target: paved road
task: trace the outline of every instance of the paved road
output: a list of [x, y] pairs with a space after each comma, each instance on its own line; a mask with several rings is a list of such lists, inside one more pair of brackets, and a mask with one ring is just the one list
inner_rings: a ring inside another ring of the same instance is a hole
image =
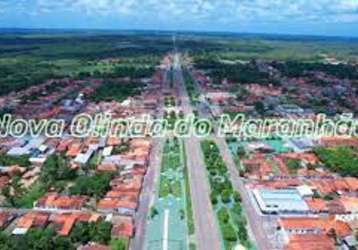
[[156, 183], [158, 179], [160, 165], [161, 163], [162, 147], [162, 143], [161, 138], [153, 138], [153, 144], [148, 171], [145, 177], [143, 184], [143, 189], [141, 193], [139, 207], [135, 216], [135, 222], [136, 232], [135, 236], [131, 242], [130, 249], [135, 250], [144, 250], [145, 237], [147, 220], [147, 216], [151, 205], [154, 200], [155, 194]]
[[224, 161], [229, 171], [230, 179], [235, 189], [239, 191], [241, 195], [242, 200], [242, 204], [245, 210], [248, 221], [249, 229], [251, 237], [255, 240], [256, 245], [258, 249], [263, 250], [270, 250], [275, 249], [271, 244], [264, 227], [268, 223], [272, 223], [268, 217], [262, 216], [258, 213], [254, 207], [244, 183], [243, 179], [239, 175], [234, 161], [232, 158], [231, 153], [226, 143], [224, 138], [215, 137], [217, 138], [213, 138], [219, 148]]
[[[210, 190], [204, 165], [203, 155], [200, 146], [200, 142], [198, 138], [194, 137], [190, 137], [185, 139], [184, 138], [185, 149], [186, 149], [188, 172], [192, 199], [194, 223], [198, 249], [201, 250], [216, 250], [220, 249], [220, 243], [219, 234], [215, 220], [214, 213], [209, 197]], [[185, 115], [193, 112], [189, 98], [184, 86], [183, 77], [180, 65], [179, 57], [177, 57], [176, 68], [175, 66], [174, 73], [175, 81], [178, 86], [181, 99], [181, 107]]]
[[[135, 224], [136, 232], [135, 237], [131, 240], [130, 249], [133, 250], [144, 250], [145, 236], [146, 232], [147, 218], [150, 207], [154, 201], [156, 192], [156, 184], [159, 178], [160, 169], [162, 152], [163, 146], [163, 138], [153, 138], [152, 148], [150, 158], [147, 175], [146, 173], [143, 183], [143, 189], [140, 196], [140, 200], [138, 209], [135, 216]], [[163, 104], [164, 103], [160, 102], [158, 110], [159, 110], [158, 119], [163, 118]], [[168, 71], [164, 71], [164, 86], [168, 85]]]
[[[248, 221], [248, 228], [249, 234], [252, 240], [254, 240], [256, 245], [259, 250], [267, 250], [278, 249], [272, 245], [272, 237], [268, 236], [266, 229], [268, 224], [272, 226], [275, 222], [274, 217], [262, 216], [257, 210], [254, 205], [246, 187], [245, 188], [244, 179], [240, 177], [236, 167], [236, 165], [232, 157], [231, 152], [224, 138], [213, 136], [210, 139], [214, 140], [218, 146], [221, 154], [230, 174], [230, 179], [235, 189], [239, 191], [241, 195], [242, 199], [242, 204], [245, 210]], [[203, 103], [203, 108], [198, 109], [200, 117], [208, 119], [213, 117], [210, 112], [208, 112], [208, 103]], [[214, 123], [214, 131], [217, 131], [217, 125], [219, 124]], [[198, 83], [197, 85], [198, 91], [203, 91]]]

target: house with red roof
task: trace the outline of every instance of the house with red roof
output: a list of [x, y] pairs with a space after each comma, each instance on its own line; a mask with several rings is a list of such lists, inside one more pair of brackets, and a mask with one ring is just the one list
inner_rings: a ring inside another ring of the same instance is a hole
[[36, 209], [51, 210], [81, 210], [85, 204], [86, 200], [87, 202], [88, 197], [84, 196], [74, 195], [73, 196], [61, 195], [57, 193], [48, 193], [42, 197], [34, 203], [34, 208]]

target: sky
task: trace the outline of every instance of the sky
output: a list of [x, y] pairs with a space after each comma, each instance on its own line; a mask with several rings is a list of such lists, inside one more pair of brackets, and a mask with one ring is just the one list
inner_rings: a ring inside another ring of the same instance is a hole
[[165, 30], [220, 31], [255, 33], [271, 33], [339, 36], [358, 37], [358, 0], [61, 0], [0, 0], [0, 28], [63, 28], [116, 29]]

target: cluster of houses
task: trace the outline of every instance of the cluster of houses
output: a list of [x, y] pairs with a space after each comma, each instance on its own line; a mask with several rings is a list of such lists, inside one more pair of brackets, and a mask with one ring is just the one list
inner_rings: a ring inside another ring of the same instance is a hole
[[[326, 137], [321, 139], [307, 138], [300, 138], [264, 140], [252, 139], [242, 144], [240, 151], [235, 145], [232, 149], [235, 154], [239, 155], [242, 169], [239, 174], [246, 179], [246, 186], [249, 191], [253, 203], [261, 215], [276, 218], [273, 226], [283, 240], [283, 247], [290, 250], [303, 249], [334, 249], [338, 246], [342, 249], [355, 249], [357, 243], [355, 235], [358, 229], [358, 179], [354, 177], [342, 177], [329, 171], [322, 164], [312, 149], [317, 146], [330, 147], [344, 146], [358, 149], [358, 139], [351, 137]], [[357, 114], [357, 89], [352, 81], [344, 79], [339, 79], [321, 72], [310, 72], [301, 77], [293, 78], [285, 77], [269, 63], [262, 62], [258, 64], [258, 70], [268, 72], [279, 80], [280, 84], [265, 84], [249, 83], [241, 84], [230, 82], [224, 79], [220, 84], [215, 84], [211, 78], [205, 75], [205, 71], [193, 70], [193, 76], [201, 91], [201, 101], [207, 104], [213, 117], [218, 117], [225, 113], [233, 114], [242, 113], [250, 117], [256, 117], [263, 114], [267, 117], [298, 119], [296, 118], [310, 118], [315, 120], [320, 112], [332, 117], [338, 114], [347, 113]]]
[[[97, 201], [93, 201], [93, 197], [81, 195], [68, 195], [50, 191], [34, 202], [33, 207], [30, 211], [22, 215], [16, 215], [9, 210], [9, 212], [0, 212], [1, 226], [3, 229], [10, 225], [12, 229], [12, 234], [17, 235], [25, 234], [31, 228], [36, 227], [45, 227], [50, 224], [54, 225], [59, 235], [68, 236], [76, 222], [95, 222], [102, 218], [111, 222], [113, 226], [112, 233], [112, 237], [126, 237], [131, 238], [134, 234], [134, 217], [139, 204], [139, 199], [143, 184], [143, 180], [147, 170], [151, 148], [151, 139], [139, 138], [131, 139], [126, 142], [118, 138], [107, 138], [101, 146], [101, 139], [88, 139], [81, 141], [74, 139], [69, 139], [59, 140], [54, 148], [49, 149], [49, 152], [61, 154], [65, 155], [70, 161], [69, 168], [74, 168], [80, 170], [87, 165], [90, 158], [95, 157], [99, 158], [95, 171], [98, 173], [112, 173], [114, 177], [110, 183], [110, 190], [101, 198]], [[4, 186], [9, 185], [13, 171], [21, 175], [21, 182], [30, 181], [30, 183], [25, 186], [29, 187], [38, 180], [42, 162], [37, 162], [32, 167], [27, 169], [19, 166], [2, 167], [1, 175], [7, 177], [6, 182], [1, 183]], [[45, 139], [41, 144], [36, 144], [36, 148], [43, 147], [50, 147]], [[123, 152], [118, 153], [116, 148], [125, 145]], [[49, 140], [54, 146], [53, 140]], [[47, 154], [45, 153], [43, 157], [45, 159]], [[35, 147], [33, 143], [31, 149]], [[29, 175], [30, 179], [26, 177]]]
[[106, 215], [94, 212], [83, 211], [53, 212], [43, 211], [35, 209], [24, 213], [13, 213], [10, 211], [0, 211], [0, 230], [8, 230], [13, 235], [24, 235], [32, 228], [38, 228], [36, 229], [50, 227], [54, 228], [58, 235], [65, 236], [69, 236], [73, 228], [78, 222], [91, 223], [95, 223], [101, 220], [111, 222], [112, 224], [112, 228], [111, 235], [116, 238], [123, 237], [130, 238], [133, 234], [134, 229], [132, 221], [130, 218], [112, 214]]
[[[261, 103], [266, 116], [281, 117], [306, 117], [314, 114], [323, 113], [330, 116], [345, 113], [357, 113], [358, 102], [357, 93], [357, 89], [352, 81], [345, 79], [341, 79], [319, 72], [311, 72], [303, 77], [293, 78], [283, 77], [278, 73], [274, 73], [279, 76], [279, 85], [268, 84], [266, 85], [254, 83], [241, 84], [239, 88], [237, 83], [230, 82], [223, 80], [221, 84], [213, 84], [213, 80], [202, 71], [196, 70], [193, 75], [201, 90], [201, 94], [202, 98], [208, 101], [213, 115], [217, 116], [224, 112], [233, 113], [245, 113], [254, 116], [258, 114], [255, 104]], [[272, 68], [268, 63], [265, 67]], [[321, 81], [322, 84], [316, 83]]]
[[[358, 229], [358, 179], [354, 177], [342, 177], [329, 171], [322, 164], [312, 149], [317, 146], [330, 147], [344, 146], [358, 149], [358, 139], [351, 137], [327, 137], [319, 139], [301, 138], [264, 140], [252, 139], [241, 146], [240, 153], [237, 147], [231, 148], [235, 154], [239, 155], [242, 169], [239, 174], [246, 179], [246, 186], [249, 191], [253, 203], [261, 215], [276, 219], [272, 226], [277, 228], [277, 233], [283, 240], [283, 247], [290, 250], [303, 249], [334, 249], [338, 246], [342, 249], [355, 249], [357, 243], [355, 235]], [[202, 102], [207, 103], [213, 117], [218, 117], [224, 113], [243, 113], [251, 117], [263, 114], [267, 117], [286, 118], [294, 119], [299, 118], [309, 118], [316, 119], [318, 113], [324, 113], [329, 116], [345, 113], [357, 114], [357, 89], [352, 81], [336, 78], [320, 72], [311, 72], [302, 77], [294, 78], [284, 77], [268, 63], [262, 63], [258, 69], [271, 73], [279, 79], [280, 85], [249, 83], [239, 85], [224, 79], [220, 84], [214, 84], [211, 78], [205, 75], [204, 71], [194, 70], [193, 75], [201, 91]]]
[[118, 172], [116, 165], [117, 166], [121, 166], [121, 170], [117, 176], [110, 182], [111, 189], [105, 196], [105, 197], [98, 202], [97, 209], [105, 213], [117, 213], [130, 216], [134, 215], [138, 206], [140, 193], [142, 188], [143, 179], [146, 173], [149, 160], [149, 156], [151, 148], [151, 141], [147, 139], [132, 139], [129, 144], [130, 151], [120, 155], [104, 157], [102, 164], [97, 167], [97, 171], [106, 172]]
[[3, 97], [4, 103], [0, 105], [0, 109], [12, 114], [14, 116], [26, 119], [38, 119], [61, 118], [66, 120], [70, 120], [74, 114], [84, 107], [85, 103], [85, 96], [89, 96], [101, 83], [101, 81], [92, 79], [84, 80], [75, 80], [64, 78], [66, 79], [51, 79], [42, 84], [32, 86], [26, 89], [17, 92], [13, 92]]
[[[18, 210], [9, 208], [0, 208], [0, 228], [9, 232], [14, 235], [22, 235], [32, 228], [44, 228], [50, 225], [54, 227], [59, 235], [68, 236], [77, 222], [96, 222], [104, 219], [112, 224], [112, 237], [124, 237], [130, 239], [135, 234], [135, 216], [140, 200], [143, 183], [149, 164], [152, 145], [152, 140], [146, 137], [136, 138], [121, 138], [112, 136], [77, 138], [71, 136], [67, 129], [60, 138], [49, 138], [44, 136], [16, 138], [9, 137], [0, 139], [0, 154], [4, 157], [18, 158], [27, 157], [29, 166], [12, 165], [6, 166], [0, 166], [0, 188], [10, 187], [10, 194], [14, 193], [11, 186], [14, 175], [20, 176], [20, 186], [30, 191], [35, 184], [41, 181], [41, 169], [49, 156], [56, 154], [64, 158], [69, 169], [77, 170], [78, 176], [91, 176], [108, 173], [111, 178], [108, 191], [101, 197], [92, 197], [88, 195], [71, 195], [66, 191], [53, 189], [47, 190], [43, 196], [35, 200], [31, 209]], [[98, 80], [89, 79], [85, 81], [64, 79], [60, 80], [53, 80], [4, 97], [0, 101], [1, 106], [17, 117], [36, 119], [51, 118], [62, 118], [69, 121], [78, 113], [86, 113], [91, 116], [100, 113], [110, 113], [113, 118], [134, 118], [146, 115], [156, 116], [158, 112], [158, 100], [161, 96], [161, 86], [163, 79], [163, 71], [158, 70], [151, 79], [141, 79], [146, 82], [152, 82], [142, 89], [141, 94], [127, 98], [121, 103], [115, 101], [92, 103], [86, 97], [90, 94], [102, 83]], [[107, 247], [91, 243], [79, 249], [110, 249]], [[74, 183], [67, 181], [66, 186], [71, 187]], [[5, 202], [5, 198], [1, 194], [0, 203]]]
[[247, 187], [258, 211], [264, 216], [275, 216], [276, 226], [277, 233], [283, 240], [284, 248], [289, 250], [300, 249], [336, 249], [337, 245], [344, 249], [353, 249], [357, 244], [355, 235], [358, 229], [358, 178], [352, 177], [343, 177], [330, 171], [322, 165], [319, 159], [311, 150], [316, 146], [348, 146], [358, 149], [358, 139], [350, 137], [326, 137], [311, 143], [311, 148], [305, 146], [305, 150], [295, 148], [292, 143], [287, 143], [286, 152], [276, 152], [264, 142], [249, 142], [245, 147], [247, 154], [241, 163], [244, 170], [241, 174], [247, 179]]

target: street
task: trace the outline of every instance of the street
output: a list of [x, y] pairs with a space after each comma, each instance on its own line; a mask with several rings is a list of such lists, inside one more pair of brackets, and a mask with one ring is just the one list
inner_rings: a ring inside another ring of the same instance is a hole
[[[187, 160], [188, 172], [192, 198], [194, 221], [198, 250], [216, 250], [220, 249], [220, 240], [215, 219], [215, 215], [211, 203], [209, 196], [210, 192], [209, 184], [207, 179], [204, 161], [199, 139], [193, 136], [184, 139], [185, 148], [187, 153]], [[193, 110], [190, 103], [189, 97], [185, 89], [179, 56], [177, 55], [175, 64], [175, 82], [177, 85], [179, 91], [181, 102], [181, 108], [184, 114], [191, 114]]]
[[[269, 238], [266, 228], [271, 228], [275, 223], [275, 219], [259, 214], [255, 208], [249, 195], [248, 191], [245, 186], [243, 178], [240, 177], [234, 161], [232, 157], [231, 152], [225, 140], [225, 138], [216, 136], [215, 135], [210, 138], [219, 146], [220, 152], [230, 174], [230, 179], [232, 183], [234, 188], [239, 191], [242, 199], [242, 204], [244, 208], [248, 222], [248, 232], [250, 237], [254, 242], [258, 249], [263, 250], [267, 250], [278, 249], [274, 246], [270, 245], [272, 236]], [[211, 113], [207, 111], [210, 109], [208, 103], [201, 103], [201, 105], [198, 109], [199, 116], [208, 119], [212, 118]], [[201, 86], [195, 82], [197, 88], [202, 92]], [[216, 123], [214, 123], [214, 132], [218, 129]], [[273, 235], [275, 233], [269, 232]]]
[[270, 245], [270, 241], [264, 228], [267, 223], [271, 224], [272, 223], [268, 217], [258, 214], [252, 203], [242, 178], [240, 177], [238, 172], [234, 161], [232, 158], [231, 153], [226, 143], [225, 138], [217, 137], [213, 139], [219, 147], [220, 152], [229, 172], [231, 182], [232, 182], [234, 189], [239, 191], [241, 196], [242, 202], [248, 222], [248, 228], [249, 234], [254, 241], [258, 249], [263, 250], [270, 250], [275, 249]]
[[[207, 179], [203, 155], [200, 144], [200, 138], [193, 136], [184, 139], [185, 151], [186, 149], [188, 172], [192, 199], [195, 233], [198, 249], [203, 250], [219, 250], [221, 247], [220, 233], [218, 230], [215, 216], [209, 196], [210, 192], [209, 184]], [[219, 148], [230, 175], [230, 179], [235, 189], [239, 191], [242, 198], [242, 202], [248, 221], [248, 231], [251, 238], [258, 249], [263, 250], [270, 250], [277, 248], [270, 245], [271, 239], [266, 232], [267, 225], [273, 225], [274, 219], [262, 215], [256, 210], [244, 183], [244, 180], [240, 177], [230, 151], [224, 138], [213, 136], [209, 138], [215, 141]], [[144, 183], [144, 188], [141, 197], [140, 205], [136, 217], [136, 235], [131, 244], [131, 249], [136, 250], [142, 250], [144, 247], [144, 240], [146, 221], [146, 217], [150, 208], [150, 204], [155, 194], [155, 184], [158, 178], [159, 171], [162, 152], [162, 140], [154, 137], [153, 146], [148, 173], [145, 178]], [[185, 88], [179, 53], [175, 54], [173, 63], [174, 67], [174, 82], [177, 92], [180, 104], [180, 109], [187, 115], [193, 113], [193, 108]], [[199, 115], [206, 118], [210, 118], [212, 114], [203, 111], [199, 108]]]
[[[143, 189], [141, 193], [139, 205], [138, 209], [135, 216], [135, 237], [131, 241], [129, 249], [134, 250], [144, 250], [145, 236], [146, 231], [147, 217], [152, 203], [155, 197], [156, 191], [156, 184], [159, 178], [160, 169], [162, 154], [163, 144], [164, 138], [152, 138], [152, 146], [149, 163], [148, 170], [143, 182]], [[163, 103], [160, 101], [158, 110], [159, 110], [158, 118], [163, 118]], [[166, 70], [164, 80], [164, 84], [168, 86], [168, 73]]]

